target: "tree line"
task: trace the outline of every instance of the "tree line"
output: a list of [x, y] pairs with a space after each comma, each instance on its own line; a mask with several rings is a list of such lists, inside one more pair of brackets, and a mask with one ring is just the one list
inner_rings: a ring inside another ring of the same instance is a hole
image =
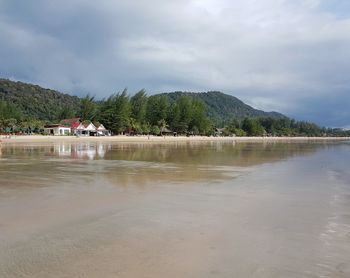
[[130, 98], [126, 90], [112, 95], [108, 98], [99, 102], [95, 102], [89, 95], [82, 99], [80, 111], [80, 117], [85, 120], [102, 122], [104, 126], [115, 134], [120, 134], [124, 133], [133, 134], [161, 134], [166, 130], [170, 130], [178, 134], [209, 135], [213, 127], [211, 122], [207, 115], [204, 103], [201, 101], [188, 96], [183, 96], [174, 102], [170, 102], [168, 98], [162, 95], [148, 96], [144, 90], [139, 91]]
[[312, 137], [333, 136], [350, 136], [350, 131], [345, 131], [340, 129], [336, 129], [321, 127], [313, 123], [308, 122], [304, 121], [297, 121], [293, 119], [287, 118], [280, 118], [278, 119], [270, 117], [261, 117], [257, 118], [245, 118], [241, 121], [234, 119], [228, 124], [224, 130], [224, 135], [229, 135], [234, 134], [238, 136], [287, 136], [291, 137], [300, 136]]
[[223, 126], [219, 126], [208, 114], [207, 107], [203, 101], [190, 95], [182, 95], [173, 101], [164, 95], [148, 96], [143, 88], [131, 97], [126, 90], [116, 93], [100, 101], [96, 101], [93, 96], [88, 95], [81, 99], [76, 109], [68, 106], [60, 108], [52, 121], [48, 122], [32, 117], [27, 117], [22, 114], [21, 110], [12, 103], [0, 100], [0, 132], [5, 133], [16, 132], [33, 133], [40, 133], [46, 123], [56, 123], [63, 119], [76, 117], [89, 121], [101, 123], [114, 134], [150, 134], [159, 135], [170, 131], [176, 134], [185, 135], [256, 136], [350, 136], [350, 131], [344, 131], [337, 129], [324, 128], [312, 123], [290, 119], [286, 117], [281, 118], [267, 117], [248, 117], [241, 119], [233, 118]]

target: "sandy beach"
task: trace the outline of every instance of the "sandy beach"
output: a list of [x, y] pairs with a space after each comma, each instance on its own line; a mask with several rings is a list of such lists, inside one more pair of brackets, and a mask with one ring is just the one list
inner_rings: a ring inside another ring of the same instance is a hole
[[298, 138], [274, 142], [272, 138], [253, 138], [256, 142], [235, 142], [249, 138], [202, 138], [215, 141], [193, 141], [201, 138], [163, 138], [123, 137], [84, 138], [25, 136], [8, 139], [0, 150], [0, 251], [0, 277], [13, 278], [79, 277], [138, 278], [214, 278], [248, 277], [263, 278], [325, 277], [344, 278], [350, 277], [350, 252], [349, 243], [350, 211], [349, 162], [350, 146], [348, 142], [334, 141], [302, 141]]
[[59, 136], [46, 136], [36, 135], [24, 136], [18, 135], [8, 136], [2, 135], [0, 138], [2, 144], [15, 144], [38, 143], [72, 142], [125, 142], [129, 143], [136, 142], [144, 143], [151, 142], [155, 142], [159, 143], [166, 142], [197, 142], [201, 141], [205, 142], [224, 141], [251, 142], [268, 142], [281, 141], [285, 142], [302, 141], [346, 141], [350, 140], [350, 137], [218, 137], [196, 136], [192, 136], [188, 137], [184, 136], [132, 136], [120, 135], [116, 136], [94, 137]]

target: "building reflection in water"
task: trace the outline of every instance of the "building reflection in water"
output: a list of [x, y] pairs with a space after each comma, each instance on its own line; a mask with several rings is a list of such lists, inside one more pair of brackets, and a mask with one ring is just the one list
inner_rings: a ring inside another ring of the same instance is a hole
[[104, 158], [107, 151], [111, 149], [111, 145], [109, 144], [93, 143], [79, 143], [75, 144], [67, 143], [62, 143], [60, 144], [54, 145], [53, 152], [60, 157], [65, 157], [75, 159], [86, 159], [91, 160], [98, 159], [102, 159]]

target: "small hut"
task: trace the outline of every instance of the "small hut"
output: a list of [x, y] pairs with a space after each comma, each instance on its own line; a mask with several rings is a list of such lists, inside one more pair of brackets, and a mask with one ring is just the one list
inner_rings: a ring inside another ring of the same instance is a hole
[[175, 137], [176, 134], [177, 133], [171, 130], [166, 127], [162, 127], [160, 130], [160, 135], [164, 136], [162, 135], [172, 136], [174, 135]]

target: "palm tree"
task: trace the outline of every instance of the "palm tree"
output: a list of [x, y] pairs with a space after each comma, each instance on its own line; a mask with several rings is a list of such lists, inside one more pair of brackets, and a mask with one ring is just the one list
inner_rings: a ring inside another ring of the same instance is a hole
[[80, 113], [79, 113], [82, 120], [88, 120], [92, 121], [95, 118], [96, 114], [96, 104], [94, 100], [95, 97], [88, 94], [83, 98], [81, 99], [80, 108]]

